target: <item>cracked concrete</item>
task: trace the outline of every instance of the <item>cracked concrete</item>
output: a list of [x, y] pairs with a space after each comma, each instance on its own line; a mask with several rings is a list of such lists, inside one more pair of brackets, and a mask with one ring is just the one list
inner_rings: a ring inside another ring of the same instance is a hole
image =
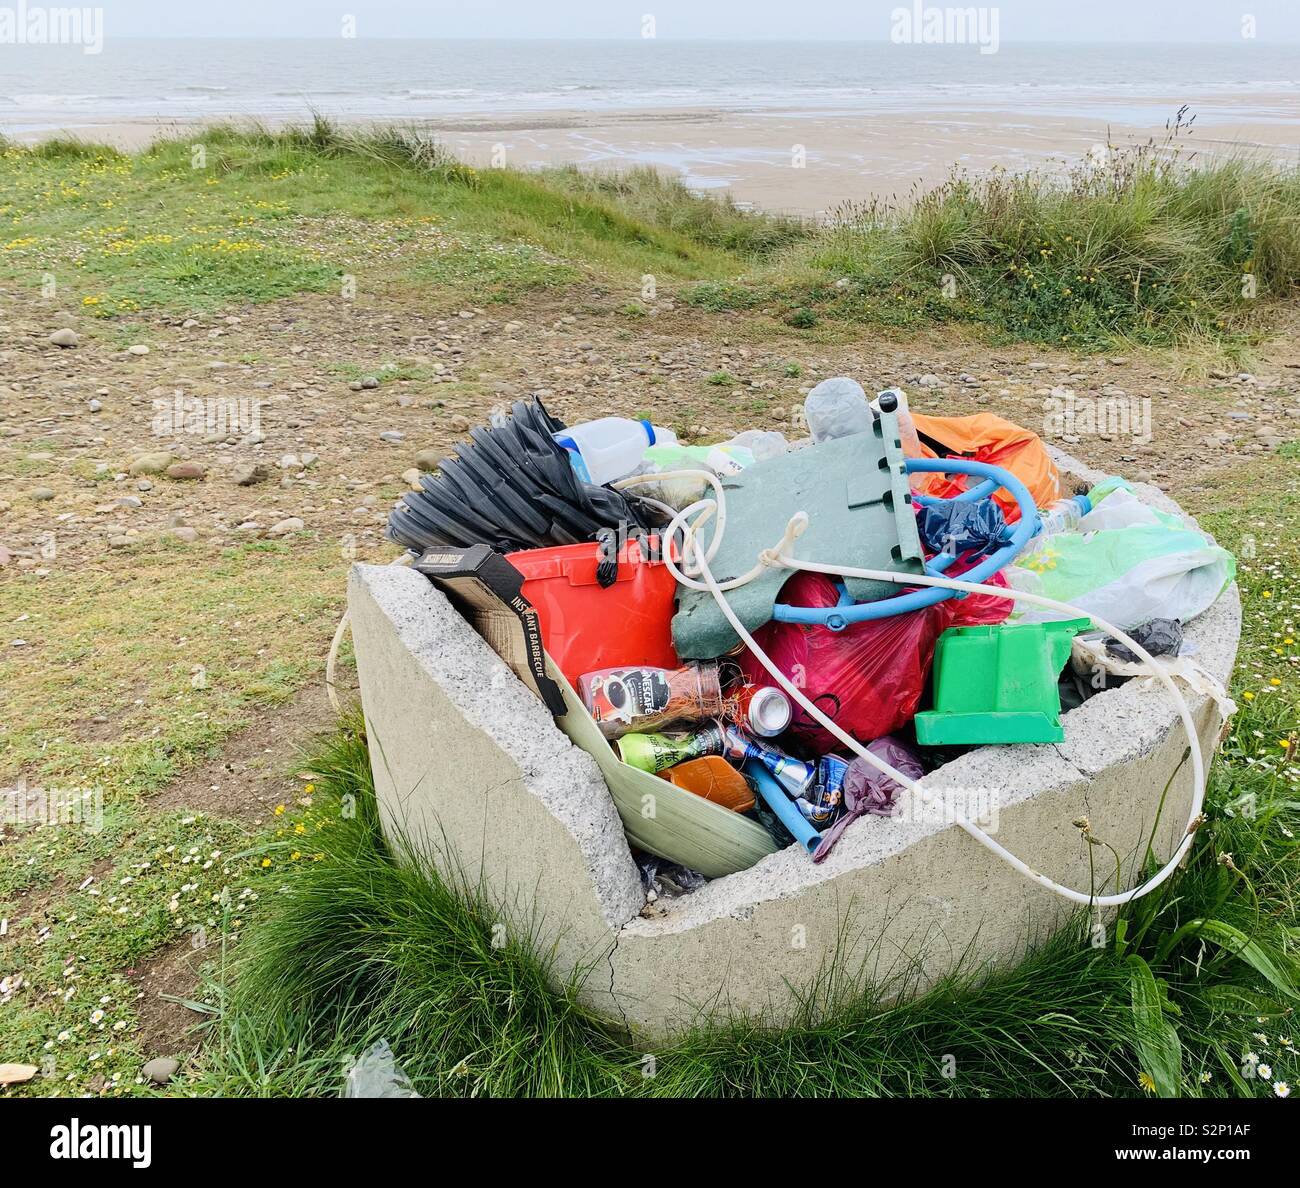
[[[864, 977], [918, 989], [962, 963], [984, 966], [1012, 959], [1066, 918], [1073, 906], [1025, 878], [916, 796], [904, 794], [898, 818], [864, 818], [850, 827], [826, 862], [815, 865], [795, 846], [671, 901], [655, 919], [638, 915], [645, 899], [617, 811], [593, 757], [566, 738], [546, 711], [424, 577], [402, 567], [355, 566], [349, 588], [355, 647], [382, 819], [389, 838], [418, 848], [487, 894], [513, 929], [527, 930], [562, 980], [578, 970], [586, 1003], [652, 1041], [720, 1014], [740, 1013], [776, 1021], [826, 1006], [832, 992]], [[1170, 855], [1184, 834], [1192, 788], [1183, 727], [1163, 689], [1135, 681], [1100, 694], [1065, 716], [1066, 740], [1060, 744], [979, 747], [926, 776], [925, 786], [950, 795], [983, 790], [998, 841], [1037, 870], [1072, 888], [1114, 891], [1114, 870], [1091, 872], [1089, 848], [1072, 822], [1086, 814], [1094, 835], [1120, 852], [1128, 887], [1149, 841], [1156, 855]], [[1202, 665], [1225, 684], [1232, 669], [1240, 627], [1240, 605], [1234, 586], [1185, 629]], [[1221, 722], [1212, 699], [1188, 696], [1208, 764]], [[1061, 470], [1090, 482], [1101, 475], [1060, 454]], [[1139, 487], [1141, 497], [1165, 511], [1182, 512], [1155, 488]], [[609, 982], [589, 976], [598, 961], [609, 967]]]

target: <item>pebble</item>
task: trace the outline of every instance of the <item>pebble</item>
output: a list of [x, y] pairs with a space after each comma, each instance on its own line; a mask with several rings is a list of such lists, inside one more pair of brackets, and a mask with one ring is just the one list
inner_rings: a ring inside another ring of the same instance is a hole
[[416, 466], [421, 470], [428, 472], [436, 471], [439, 467], [443, 456], [441, 452], [433, 449], [422, 449], [416, 453], [414, 461]]
[[74, 330], [65, 327], [57, 330], [49, 335], [48, 340], [51, 345], [66, 348], [76, 347], [79, 343], [79, 337]]
[[379, 381], [375, 376], [366, 376], [360, 382], [361, 389], [371, 390], [376, 389], [380, 386]]
[[139, 508], [143, 506], [143, 502], [138, 497], [132, 496], [123, 496], [115, 500], [116, 506], [128, 508]]
[[316, 464], [319, 460], [319, 455], [312, 452], [305, 452], [300, 455], [300, 461], [303, 468], [307, 468]]
[[404, 482], [413, 490], [421, 490], [421, 476], [423, 471], [415, 466], [403, 471], [401, 476]]
[[202, 463], [191, 461], [187, 462], [177, 462], [167, 467], [166, 472], [167, 477], [176, 480], [202, 480], [206, 475], [206, 468]]
[[156, 451], [137, 455], [128, 466], [128, 474], [135, 475], [162, 474], [177, 459], [167, 451]]
[[156, 1057], [147, 1062], [142, 1069], [143, 1076], [148, 1080], [156, 1084], [165, 1084], [173, 1077], [180, 1067], [179, 1061], [169, 1057]]
[[301, 531], [305, 528], [305, 522], [299, 517], [289, 517], [276, 522], [267, 532], [268, 537], [278, 537]]
[[401, 443], [404, 439], [404, 433], [395, 430], [385, 431], [380, 433], [380, 440], [391, 443]]
[[51, 489], [47, 487], [36, 487], [31, 492], [31, 497], [34, 501], [43, 502], [52, 500], [55, 496], [55, 492]]
[[144, 356], [150, 354], [150, 349], [147, 345], [141, 344], [133, 344], [127, 348], [127, 353], [137, 356]]
[[453, 415], [448, 422], [450, 428], [456, 432], [468, 432], [471, 427], [471, 423], [468, 418], [462, 415]]
[[97, 399], [92, 399], [87, 403], [88, 411], [93, 414], [101, 411], [103, 407], [102, 403]]
[[197, 530], [190, 526], [181, 525], [168, 530], [167, 534], [188, 544], [196, 543], [198, 538], [198, 534]]
[[280, 457], [277, 465], [282, 470], [295, 470], [299, 469], [301, 465], [300, 460], [296, 454], [285, 454]]
[[927, 373], [920, 376], [917, 382], [919, 387], [928, 388], [936, 388], [941, 386], [942, 382], [938, 376], [931, 373]]

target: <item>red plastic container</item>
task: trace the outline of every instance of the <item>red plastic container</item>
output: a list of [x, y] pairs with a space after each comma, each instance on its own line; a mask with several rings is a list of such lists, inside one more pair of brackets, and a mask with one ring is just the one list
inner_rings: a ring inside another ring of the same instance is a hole
[[[595, 542], [507, 553], [506, 559], [525, 577], [521, 594], [537, 609], [544, 648], [572, 686], [583, 673], [609, 667], [640, 665], [674, 668], [680, 664], [672, 644], [671, 626], [676, 588], [675, 579], [657, 554], [646, 560], [637, 541], [629, 541], [620, 552], [617, 581], [605, 589], [596, 580], [601, 547]], [[650, 537], [648, 551], [654, 554], [658, 539]]]

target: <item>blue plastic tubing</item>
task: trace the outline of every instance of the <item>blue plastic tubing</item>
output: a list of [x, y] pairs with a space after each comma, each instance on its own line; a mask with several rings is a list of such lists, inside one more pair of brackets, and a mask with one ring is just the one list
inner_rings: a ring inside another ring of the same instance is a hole
[[822, 837], [811, 823], [802, 816], [793, 802], [764, 766], [757, 761], [751, 760], [743, 764], [742, 770], [756, 785], [758, 793], [790, 833], [811, 853], [817, 849]]
[[[951, 473], [972, 475], [986, 480], [955, 497], [953, 502], [968, 502], [988, 497], [999, 488], [1007, 490], [1017, 501], [1021, 514], [1008, 543], [961, 576], [959, 580], [982, 584], [1014, 559], [1026, 546], [1038, 527], [1038, 510], [1030, 493], [1021, 481], [1004, 469], [971, 460], [949, 458], [944, 459], [907, 459], [904, 465], [907, 473]], [[776, 621], [821, 625], [837, 631], [852, 623], [882, 619], [924, 608], [954, 597], [965, 597], [965, 593], [938, 587], [924, 587], [894, 597], [854, 605], [816, 608], [775, 604], [773, 617]], [[927, 572], [936, 576], [942, 574], [955, 558], [940, 555], [927, 564]], [[944, 502], [929, 496], [913, 495], [919, 505]]]

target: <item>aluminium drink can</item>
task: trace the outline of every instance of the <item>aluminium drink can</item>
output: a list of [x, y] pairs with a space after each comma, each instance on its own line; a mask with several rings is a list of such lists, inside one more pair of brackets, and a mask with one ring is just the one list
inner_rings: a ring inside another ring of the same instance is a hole
[[789, 700], [783, 691], [772, 686], [745, 685], [737, 695], [737, 719], [753, 733], [762, 737], [772, 737], [778, 735], [788, 728], [792, 719], [792, 710]]

